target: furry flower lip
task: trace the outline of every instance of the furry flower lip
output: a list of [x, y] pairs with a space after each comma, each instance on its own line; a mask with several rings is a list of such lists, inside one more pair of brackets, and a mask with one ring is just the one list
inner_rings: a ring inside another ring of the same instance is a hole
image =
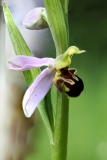
[[78, 97], [84, 89], [84, 84], [81, 78], [80, 78], [76, 75], [74, 74], [78, 71], [74, 68], [67, 69], [69, 68], [67, 67], [66, 67], [60, 70], [60, 76], [57, 77], [57, 75], [53, 80], [53, 82], [54, 84], [61, 93], [64, 89], [68, 97]]
[[67, 51], [63, 54], [62, 54], [56, 58], [56, 60], [55, 64], [56, 68], [55, 67], [56, 71], [55, 76], [53, 80], [54, 85], [55, 85], [60, 92], [62, 92], [64, 90], [65, 92], [68, 97], [75, 97], [79, 96], [84, 89], [84, 84], [81, 78], [80, 78], [76, 75], [74, 74], [78, 71], [74, 68], [68, 68], [68, 67], [71, 63], [71, 57], [75, 54], [79, 54], [85, 52], [85, 50], [81, 50], [81, 51], [76, 47], [74, 46], [70, 46], [72, 47], [69, 47]]
[[50, 89], [53, 83], [55, 85], [60, 92], [62, 92], [64, 88], [65, 93], [70, 97], [75, 97], [79, 96], [82, 91], [83, 91], [84, 87], [83, 81], [77, 76], [75, 75], [76, 69], [70, 68], [72, 69], [68, 69], [68, 67], [71, 63], [71, 57], [75, 54], [79, 54], [85, 52], [84, 50], [80, 51], [77, 47], [73, 46], [72, 46], [68, 48], [66, 52], [55, 58], [57, 59], [51, 58], [42, 58], [32, 57], [21, 55], [23, 56], [17, 56], [13, 57], [7, 61], [7, 66], [11, 69], [19, 71], [23, 71], [32, 69], [37, 68], [39, 68], [43, 66], [47, 66], [47, 68], [43, 70], [40, 74], [31, 85], [27, 90], [24, 96], [23, 101], [23, 107], [24, 113], [26, 117], [31, 117], [38, 105], [42, 100]]

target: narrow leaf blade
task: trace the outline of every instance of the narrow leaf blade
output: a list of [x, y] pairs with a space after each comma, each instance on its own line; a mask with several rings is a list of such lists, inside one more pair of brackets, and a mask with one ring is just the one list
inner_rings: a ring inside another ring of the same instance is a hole
[[[32, 52], [30, 50], [21, 34], [16, 25], [14, 22], [14, 21], [10, 12], [10, 11], [6, 5], [5, 1], [4, 3], [3, 1], [3, 8], [5, 20], [8, 30], [11, 40], [12, 44], [13, 44], [14, 50], [16, 54], [16, 55], [20, 55], [33, 56]], [[53, 135], [50, 123], [49, 118], [46, 111], [44, 100], [39, 104], [38, 108], [41, 116], [43, 120], [49, 136], [50, 140], [51, 144], [52, 143]], [[28, 86], [32, 85], [31, 84], [40, 73], [40, 69], [31, 69], [33, 70], [24, 71], [23, 74]]]

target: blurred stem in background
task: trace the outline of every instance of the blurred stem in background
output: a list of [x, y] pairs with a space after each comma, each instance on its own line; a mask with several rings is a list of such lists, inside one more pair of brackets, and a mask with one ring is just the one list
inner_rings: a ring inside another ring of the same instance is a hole
[[[21, 75], [16, 72], [11, 75], [11, 71], [6, 67], [6, 63], [7, 57], [12, 56], [10, 55], [14, 54], [12, 46], [10, 42], [9, 36], [6, 29], [4, 21], [3, 12], [1, 1], [0, 2], [0, 159], [3, 160], [11, 160], [15, 159], [20, 160], [24, 159], [26, 156], [25, 152], [26, 153], [30, 152], [29, 151], [30, 146], [28, 140], [29, 132], [35, 123], [34, 115], [31, 119], [26, 119], [26, 118], [23, 113], [21, 104], [23, 96], [25, 89], [25, 82], [23, 82]], [[32, 152], [32, 147], [31, 150]]]
[[[1, 4], [2, 6], [1, 2], [0, 0], [0, 81], [1, 87], [6, 85], [4, 85], [5, 83], [5, 71], [4, 73], [5, 67], [5, 53], [4, 55], [5, 51], [5, 27], [3, 21], [3, 15], [2, 8]], [[2, 102], [1, 103], [2, 99], [2, 97], [1, 99], [0, 103], [1, 101], [0, 105]], [[1, 93], [1, 89], [0, 92]], [[2, 113], [1, 111], [0, 113]], [[3, 94], [0, 94], [1, 95]]]
[[2, 7], [1, 0], [0, 1], [0, 159], [2, 159], [5, 157], [3, 156], [4, 150], [4, 135], [3, 137], [4, 133], [4, 110], [6, 103], [6, 98], [4, 102], [4, 98], [6, 95], [6, 86], [5, 71], [5, 27], [3, 21], [3, 16]]

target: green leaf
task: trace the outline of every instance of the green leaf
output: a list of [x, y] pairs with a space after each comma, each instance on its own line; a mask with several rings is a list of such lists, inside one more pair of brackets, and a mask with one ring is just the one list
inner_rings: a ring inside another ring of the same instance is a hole
[[[13, 44], [14, 50], [16, 54], [16, 55], [20, 55], [33, 56], [33, 55], [26, 43], [17, 27], [14, 22], [11, 14], [8, 8], [5, 3], [4, 1], [3, 3], [3, 8], [5, 20], [8, 30], [11, 40], [12, 44]], [[40, 69], [32, 69], [34, 70], [24, 71], [23, 73], [26, 81], [29, 87], [31, 84], [38, 75], [40, 73]]]
[[[33, 55], [26, 43], [17, 27], [15, 24], [11, 14], [5, 2], [3, 2], [3, 7], [4, 15], [6, 23], [10, 37], [14, 48], [14, 50], [16, 54], [16, 55], [20, 55], [33, 56]], [[38, 106], [39, 111], [43, 120], [49, 136], [51, 144], [53, 141], [53, 135], [49, 119], [48, 115], [46, 110], [44, 101], [42, 101]], [[25, 71], [24, 70], [23, 74], [28, 86], [32, 85], [31, 84], [40, 73], [40, 69], [31, 69], [33, 70]]]

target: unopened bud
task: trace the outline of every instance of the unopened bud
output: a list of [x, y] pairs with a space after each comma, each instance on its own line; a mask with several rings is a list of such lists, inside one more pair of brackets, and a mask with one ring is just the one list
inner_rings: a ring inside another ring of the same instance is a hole
[[44, 20], [46, 20], [46, 18], [44, 18], [43, 13], [45, 12], [45, 8], [41, 7], [37, 7], [39, 8], [35, 8], [28, 13], [23, 22], [23, 24], [27, 29], [36, 30], [44, 29], [48, 27], [48, 23]]

